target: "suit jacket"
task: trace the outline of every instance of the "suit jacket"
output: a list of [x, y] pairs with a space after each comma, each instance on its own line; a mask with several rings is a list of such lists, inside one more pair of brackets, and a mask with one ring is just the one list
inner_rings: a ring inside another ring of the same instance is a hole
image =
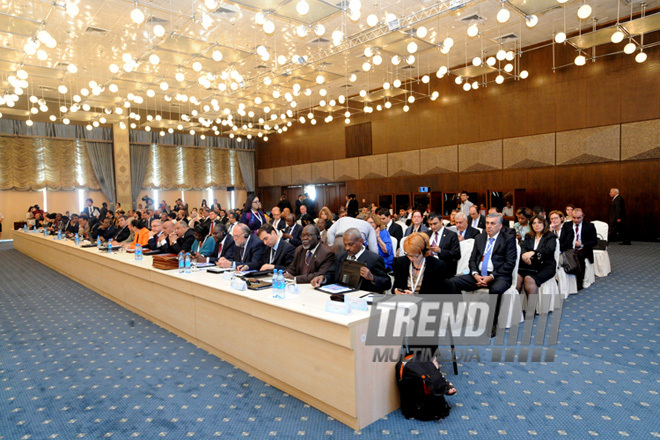
[[[593, 224], [583, 219], [582, 223], [581, 238], [582, 248], [580, 252], [593, 264], [593, 248], [597, 245], [598, 241], [597, 233], [595, 227]], [[567, 222], [563, 225], [559, 241], [560, 245], [560, 251], [562, 252], [573, 248], [573, 244], [575, 237], [575, 224], [572, 222]]]
[[[472, 239], [476, 237], [476, 236], [480, 234], [479, 230], [468, 225], [463, 235], [465, 239]], [[455, 226], [452, 226], [450, 230], [454, 231], [457, 235], [458, 237], [459, 233]]]
[[152, 250], [156, 250], [160, 249], [159, 242], [162, 241], [164, 232], [162, 230], [160, 234], [161, 235], [156, 234], [150, 238], [147, 244], [147, 247]]
[[[423, 224], [421, 224], [419, 229], [418, 232], [421, 233], [425, 233], [430, 230], [429, 229], [429, 228]], [[404, 236], [406, 237], [410, 235], [413, 231], [413, 229], [414, 225], [411, 224], [406, 230]]]
[[266, 246], [253, 234], [249, 236], [245, 245], [240, 247], [236, 245], [234, 252], [234, 260], [238, 266], [243, 265], [247, 265], [250, 270], [259, 270], [263, 256], [266, 250]]
[[213, 252], [209, 258], [209, 262], [215, 262], [224, 257], [226, 259], [232, 261], [234, 256], [235, 249], [236, 247], [232, 235], [225, 235], [224, 242], [221, 253], [219, 247], [221, 242], [216, 242]]
[[395, 237], [397, 239], [397, 243], [401, 243], [401, 241], [403, 237], [403, 231], [402, 227], [398, 224], [395, 222], [393, 220], [391, 226], [387, 229], [390, 234], [391, 237]]
[[617, 195], [611, 203], [609, 209], [609, 225], [612, 230], [617, 224], [617, 220], [620, 219], [621, 223], [625, 223], [626, 219], [625, 202], [621, 196]]
[[[503, 278], [509, 282], [512, 282], [512, 275], [517, 259], [516, 237], [500, 232], [491, 252], [490, 259], [493, 265], [493, 270], [492, 274], [495, 279]], [[469, 262], [470, 273], [481, 273], [479, 269], [479, 264], [484, 254], [489, 236], [484, 233], [475, 237], [474, 247]]]
[[292, 244], [280, 239], [277, 249], [274, 253], [272, 263], [271, 263], [270, 259], [272, 248], [266, 248], [262, 258], [260, 267], [264, 265], [264, 264], [273, 264], [277, 270], [285, 270], [291, 263], [293, 261], [296, 249]]
[[309, 283], [315, 276], [324, 275], [328, 279], [334, 279], [335, 255], [332, 249], [323, 243], [319, 243], [318, 247], [312, 258], [306, 275], [304, 272], [306, 266], [305, 259], [307, 250], [300, 246], [296, 249], [293, 261], [286, 270], [290, 274], [296, 277], [296, 281], [300, 283]]
[[[383, 258], [379, 255], [366, 249], [365, 249], [357, 260], [366, 264], [366, 267], [370, 270], [374, 277], [373, 282], [361, 277], [360, 281], [359, 289], [371, 292], [382, 293], [391, 288], [391, 280], [386, 271]], [[348, 253], [343, 251], [336, 256], [335, 270], [334, 273], [334, 279], [330, 281], [337, 283], [342, 270], [343, 263], [348, 259]]]
[[[481, 215], [480, 214], [477, 227], [482, 229], [483, 231], [485, 228], [485, 216]], [[471, 227], [473, 227], [473, 220], [472, 218], [468, 216], [468, 225]]]
[[348, 202], [347, 211], [347, 215], [351, 217], [357, 217], [359, 208], [359, 205], [357, 200], [352, 199]]
[[555, 234], [550, 231], [544, 235], [543, 235], [536, 250], [534, 251], [535, 237], [527, 235], [524, 238], [521, 247], [521, 255], [526, 252], [533, 251], [541, 254], [543, 259], [543, 266], [551, 266], [556, 269], [555, 253], [557, 242], [557, 238]]
[[[453, 286], [447, 278], [447, 274], [446, 267], [443, 261], [432, 256], [425, 258], [425, 267], [420, 289], [419, 294], [452, 294], [454, 291]], [[408, 280], [410, 273], [410, 261], [407, 256], [394, 258], [393, 270], [394, 274], [394, 280], [392, 294], [396, 288], [403, 291], [408, 289]]]
[[185, 252], [190, 252], [195, 239], [193, 231], [191, 229], [187, 229], [183, 237], [178, 238], [175, 243], [169, 246], [169, 252], [177, 254], [182, 251]]
[[[214, 221], [210, 221], [212, 220], [208, 219], [204, 222], [205, 226], [209, 228], [209, 232], [211, 229], [211, 224], [213, 224], [214, 231], [214, 233], [218, 225], [222, 223], [219, 217]], [[211, 235], [212, 235], [210, 232], [208, 233]]]
[[284, 230], [284, 233], [291, 234], [292, 238], [287, 240], [290, 244], [296, 247], [300, 246], [302, 244], [301, 237], [302, 229], [303, 229], [301, 225], [294, 223], [293, 229], [293, 233], [290, 232], [290, 227], [287, 226]]
[[282, 218], [278, 219], [280, 220], [271, 219], [271, 224], [277, 231], [281, 231], [285, 229], [286, 229], [287, 225], [285, 220]]
[[[452, 275], [456, 273], [458, 261], [461, 257], [460, 246], [457, 234], [445, 227], [440, 241], [441, 252], [436, 256], [445, 263], [447, 273]], [[426, 232], [431, 242], [434, 233], [430, 230]]]
[[[126, 225], [124, 228], [117, 228], [116, 227], [114, 236], [112, 238], [118, 242], [122, 242], [128, 239], [130, 235], [130, 231]], [[108, 228], [108, 232], [114, 228], [112, 227]], [[105, 233], [103, 237], [107, 238]]]

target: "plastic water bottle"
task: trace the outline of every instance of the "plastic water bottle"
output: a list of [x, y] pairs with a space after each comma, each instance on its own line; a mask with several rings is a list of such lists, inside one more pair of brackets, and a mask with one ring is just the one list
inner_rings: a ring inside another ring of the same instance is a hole
[[277, 269], [273, 269], [272, 281], [273, 297], [275, 298], [279, 298], [279, 280], [278, 273]]
[[191, 258], [190, 253], [186, 253], [185, 262], [185, 272], [186, 274], [190, 274], [191, 272]]
[[77, 232], [75, 235], [75, 245], [78, 246], [79, 246], [80, 242], [79, 235]]
[[28, 227], [27, 222], [24, 226], [24, 232], [28, 233], [26, 232], [28, 232]]
[[47, 237], [48, 233], [47, 229], [45, 226], [43, 229], [43, 233], [44, 237]]
[[278, 289], [277, 287], [278, 294], [278, 298], [280, 299], [284, 299], [285, 297], [285, 281], [282, 270], [278, 271], [277, 279]]
[[107, 251], [110, 255], [112, 252], [112, 244], [110, 240], [108, 240], [108, 249]]
[[97, 237], [97, 250], [100, 251], [101, 251], [101, 241], [100, 237]]
[[178, 267], [178, 272], [180, 273], [184, 273], [185, 269], [185, 259], [183, 251], [182, 250], [179, 254], [178, 261], [179, 262]]
[[138, 261], [142, 261], [143, 256], [142, 253], [142, 247], [138, 242], [135, 247], [135, 260]]
[[58, 230], [57, 237], [58, 240], [61, 240], [62, 238], [62, 234], [61, 230]]

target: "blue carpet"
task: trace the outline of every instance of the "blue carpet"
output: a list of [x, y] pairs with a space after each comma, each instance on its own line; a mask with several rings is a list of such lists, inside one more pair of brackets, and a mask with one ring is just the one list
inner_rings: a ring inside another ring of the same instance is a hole
[[270, 386], [12, 249], [10, 243], [1, 243], [0, 254], [0, 439], [23, 439], [242, 438], [348, 438], [379, 439], [454, 438], [541, 439], [632, 438], [660, 438], [660, 356], [657, 349], [660, 336], [660, 292], [657, 273], [660, 244], [636, 243], [632, 247], [612, 246], [609, 252], [615, 272], [565, 302], [555, 363], [506, 363], [472, 362], [459, 364], [459, 376], [449, 375], [459, 394], [448, 399], [453, 408], [450, 417], [439, 422], [420, 422], [403, 418], [398, 410], [361, 431], [355, 431], [298, 400]]

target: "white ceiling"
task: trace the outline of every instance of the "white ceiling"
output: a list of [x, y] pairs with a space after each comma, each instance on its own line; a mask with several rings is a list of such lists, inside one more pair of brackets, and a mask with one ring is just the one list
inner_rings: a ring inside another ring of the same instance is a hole
[[[23, 96], [35, 95], [50, 102], [48, 114], [86, 121], [98, 120], [102, 110], [124, 105], [130, 93], [143, 99], [141, 104], [131, 103], [131, 108], [116, 117], [143, 127], [149, 125], [147, 120], [128, 121], [129, 112], [139, 110], [169, 121], [175, 115], [184, 114], [192, 120], [181, 122], [185, 129], [197, 126], [197, 131], [210, 133], [212, 129], [201, 127], [197, 120], [200, 115], [209, 120], [227, 117], [227, 108], [234, 121], [224, 126], [217, 123], [209, 123], [225, 133], [231, 125], [258, 124], [259, 118], [270, 119], [264, 107], [279, 115], [289, 110], [294, 114], [285, 120], [296, 120], [313, 108], [319, 123], [329, 112], [362, 111], [365, 104], [389, 96], [395, 102], [402, 102], [407, 93], [382, 91], [382, 83], [401, 79], [404, 91], [408, 80], [435, 73], [442, 65], [455, 69], [451, 72], [471, 76], [470, 69], [459, 71], [479, 56], [486, 60], [501, 48], [515, 52], [524, 47], [552, 39], [557, 32], [588, 32], [594, 24], [611, 22], [640, 12], [642, 2], [630, 0], [586, 0], [594, 9], [587, 21], [578, 19], [576, 11], [585, 2], [572, 0], [562, 5], [555, 0], [507, 0], [504, 5], [512, 14], [506, 24], [497, 23], [496, 16], [502, 5], [501, 0], [362, 0], [360, 19], [355, 22], [349, 19], [347, 12], [348, 2], [309, 0], [310, 12], [304, 17], [295, 12], [298, 0], [258, 0], [222, 1], [210, 11], [204, 1], [161, 0], [138, 1], [146, 19], [140, 26], [129, 18], [136, 3], [128, 0], [72, 0], [81, 11], [73, 19], [64, 12], [70, 0], [0, 0], [0, 84], [6, 96], [15, 93], [7, 78], [23, 68], [28, 74], [28, 85]], [[56, 48], [39, 47], [48, 55], [44, 61], [23, 52], [26, 42], [44, 28], [57, 41]], [[91, 80], [105, 88], [98, 96], [81, 96], [81, 104], [89, 103], [92, 112], [62, 113], [57, 108], [63, 105], [68, 108]], [[407, 47], [412, 40], [419, 46], [411, 68], [404, 60], [397, 67], [390, 62], [393, 55], [408, 56]], [[254, 20], [258, 11], [269, 12], [276, 31], [268, 36]], [[362, 65], [369, 60], [363, 53], [368, 46], [383, 57], [382, 64], [363, 72]], [[296, 27], [303, 24], [311, 28], [320, 23], [327, 29], [321, 40], [311, 31], [303, 39], [296, 34]], [[243, 80], [236, 90], [231, 89], [231, 78], [225, 82], [219, 75], [234, 68]], [[338, 99], [339, 94], [358, 98], [332, 107], [319, 105], [321, 100]], [[127, 52], [138, 66], [133, 72], [124, 72], [122, 57]], [[332, 45], [331, 34], [336, 29], [344, 30], [344, 38], [339, 46]], [[538, 15], [539, 22], [533, 29], [525, 26], [525, 13]], [[395, 13], [401, 27], [391, 30], [384, 17]], [[445, 56], [440, 49], [446, 37], [454, 39], [454, 47]], [[466, 30], [471, 23], [478, 23], [480, 34], [474, 38], [467, 37]], [[28, 110], [33, 104], [22, 98], [11, 111]], [[264, 62], [255, 50], [260, 45], [265, 46], [271, 57]], [[177, 94], [195, 98], [199, 105], [173, 99]], [[379, 24], [370, 28], [366, 17], [371, 14], [379, 16]], [[660, 7], [660, 0], [645, 1], [646, 11]], [[156, 23], [167, 30], [162, 38], [153, 34]], [[422, 25], [428, 31], [424, 39], [413, 35]], [[211, 58], [214, 50], [220, 50], [224, 58], [218, 63]], [[211, 87], [201, 86], [197, 79], [206, 74]], [[76, 74], [68, 73], [65, 66], [71, 62], [79, 69]], [[155, 52], [161, 63], [153, 66], [148, 60]], [[196, 60], [203, 66], [200, 73], [191, 68]], [[185, 80], [179, 83], [175, 78], [177, 71], [185, 74]], [[115, 75], [108, 68], [113, 63], [121, 68]], [[56, 88], [64, 83], [68, 93], [60, 94]], [[517, 63], [508, 77], [512, 78], [519, 73]], [[307, 59], [300, 62], [291, 61], [293, 54]], [[288, 92], [296, 103], [295, 107], [284, 97]], [[278, 65], [277, 57], [286, 56], [286, 64]], [[373, 92], [364, 97], [357, 95], [361, 89]], [[326, 80], [321, 86], [315, 82], [319, 74]], [[120, 90], [113, 94], [108, 88], [115, 83]], [[301, 86], [301, 93], [293, 94], [296, 82]], [[159, 84], [167, 81], [168, 90], [162, 91]], [[155, 96], [147, 97], [147, 90], [153, 90]], [[174, 125], [159, 121], [159, 127]], [[482, 81], [485, 76], [477, 75], [474, 80]], [[263, 84], [266, 77], [273, 82], [269, 85]], [[238, 113], [244, 104], [244, 117]], [[0, 110], [8, 113], [5, 104]]]

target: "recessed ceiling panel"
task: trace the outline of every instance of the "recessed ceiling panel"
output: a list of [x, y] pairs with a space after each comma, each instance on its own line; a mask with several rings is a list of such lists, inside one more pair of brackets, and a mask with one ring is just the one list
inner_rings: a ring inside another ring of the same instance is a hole
[[380, 100], [386, 98], [390, 98], [398, 96], [406, 93], [406, 91], [399, 88], [391, 87], [388, 89], [380, 89], [372, 92], [363, 97], [359, 95], [349, 98], [353, 101], [362, 102], [372, 102]]
[[48, 67], [32, 66], [26, 65], [22, 68], [29, 74], [30, 77], [53, 78], [52, 79], [60, 80], [63, 78], [66, 71], [65, 70], [46, 68]]
[[417, 45], [417, 49], [414, 55], [427, 51], [431, 49], [435, 48], [435, 46], [424, 41], [416, 38], [404, 38], [404, 39], [385, 45], [383, 49], [394, 54], [405, 55], [409, 53], [407, 49], [408, 45], [412, 42], [415, 42]]
[[20, 62], [23, 58], [25, 54], [21, 51], [8, 49], [0, 49], [0, 60], [10, 61], [15, 62]]

